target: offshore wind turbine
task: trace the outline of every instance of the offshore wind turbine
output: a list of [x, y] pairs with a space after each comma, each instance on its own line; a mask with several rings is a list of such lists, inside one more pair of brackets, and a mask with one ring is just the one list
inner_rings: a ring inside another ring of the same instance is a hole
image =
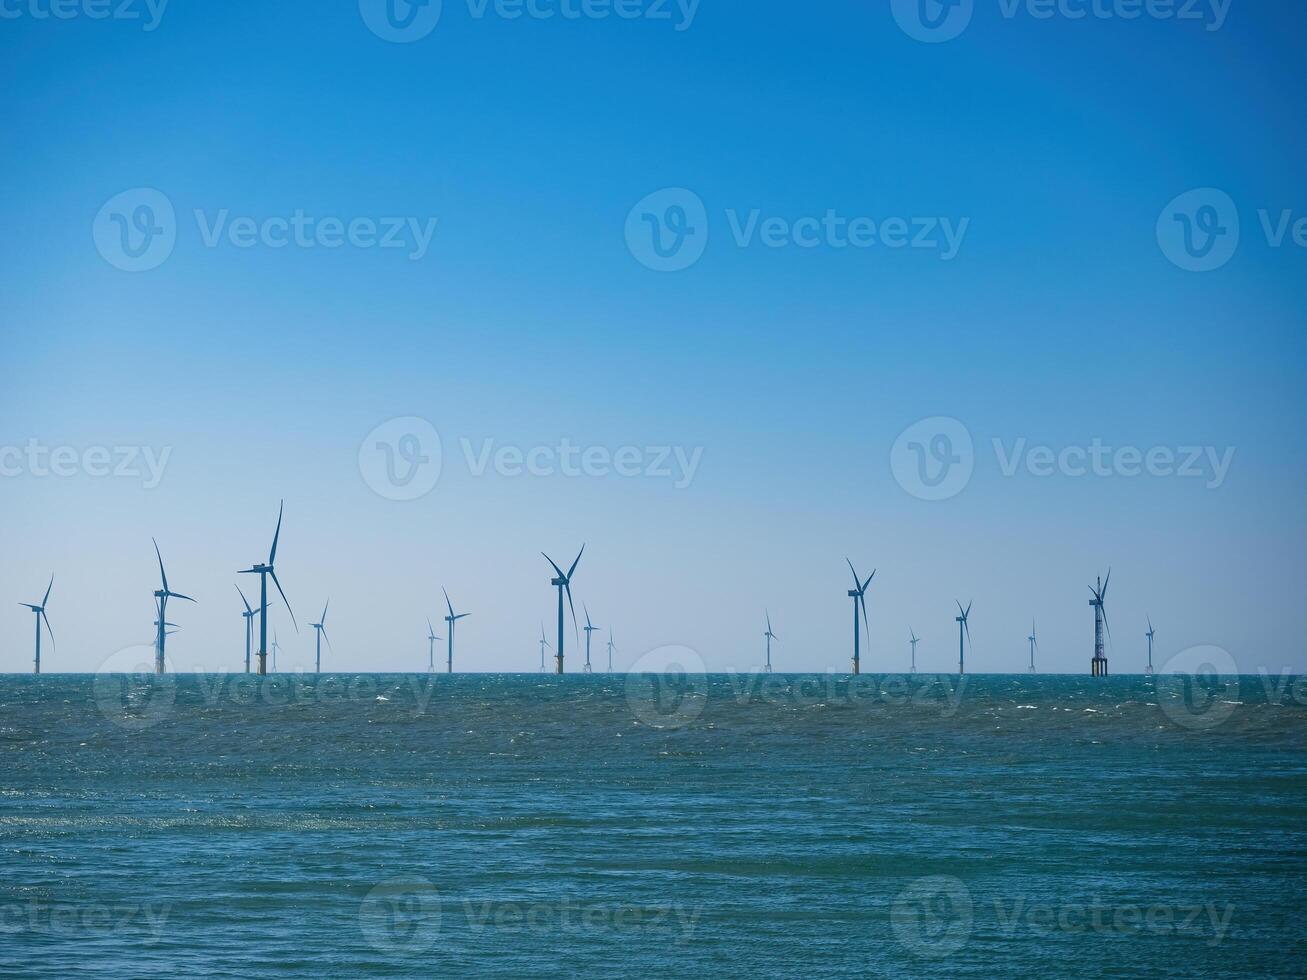
[[293, 613], [275, 572], [275, 560], [284, 509], [284, 500], [279, 510], [278, 520], [267, 562], [255, 564], [251, 568], [238, 571], [242, 574], [258, 574], [260, 578], [260, 598], [259, 611], [260, 615], [258, 663], [258, 675], [266, 675], [268, 644], [267, 629], [268, 625], [267, 616], [268, 609], [267, 588], [267, 578], [271, 577], [289, 612], [298, 633], [298, 627]]
[[771, 652], [771, 646], [772, 640], [777, 640], [780, 638], [774, 634], [768, 613], [765, 609], [767, 629], [764, 635], [766, 642], [766, 663], [764, 669], [765, 673], [772, 673]]
[[592, 625], [588, 612], [588, 607], [583, 602], [583, 609], [586, 618], [587, 624], [583, 629], [586, 634], [586, 656], [584, 668], [584, 673], [592, 673], [591, 658], [591, 634], [599, 628]]
[[607, 642], [608, 664], [608, 672], [612, 673], [613, 669], [612, 664], [612, 655], [614, 648], [614, 644], [612, 638], [612, 631], [610, 626], [609, 631], [609, 638]]
[[1153, 659], [1153, 644], [1155, 633], [1150, 616], [1148, 619], [1148, 632], [1145, 634], [1148, 641], [1148, 662], [1146, 670], [1146, 674], [1150, 675], [1154, 674]]
[[325, 630], [325, 620], [329, 603], [328, 599], [319, 622], [310, 624], [315, 628], [316, 636], [316, 646], [315, 673], [320, 673], [321, 651], [322, 640], [326, 637], [329, 649], [331, 649], [330, 641]]
[[969, 628], [968, 619], [972, 605], [970, 601], [964, 611], [959, 600], [957, 603], [960, 615], [954, 619], [959, 625], [959, 675], [965, 674], [965, 653], [964, 638], [969, 641]]
[[252, 608], [240, 588], [236, 586], [247, 611], [241, 614], [245, 622], [245, 673], [250, 673], [253, 619], [257, 614]]
[[852, 565], [851, 560], [845, 558], [854, 577], [854, 589], [847, 592], [848, 597], [853, 598], [853, 626], [854, 644], [852, 666], [852, 674], [860, 674], [860, 646], [859, 609], [861, 609], [862, 623], [866, 629], [869, 643], [869, 627], [867, 620], [865, 597], [866, 589], [876, 574], [876, 570], [863, 582]]
[[40, 604], [18, 603], [34, 612], [36, 619], [35, 648], [34, 673], [39, 675], [41, 671], [41, 649], [42, 619], [45, 623], [46, 630], [50, 635], [52, 649], [54, 645], [54, 639], [45, 610], [52, 589], [53, 579], [52, 575], [44, 597]]
[[429, 663], [429, 673], [434, 673], [434, 643], [442, 638], [435, 634], [431, 622], [428, 617]]
[[1106, 580], [1099, 578], [1097, 587], [1089, 586], [1093, 597], [1088, 603], [1094, 608], [1095, 622], [1094, 654], [1091, 664], [1091, 673], [1093, 677], [1108, 677], [1108, 661], [1105, 654], [1104, 641], [1104, 630], [1110, 638], [1110, 628], [1107, 623], [1105, 608], [1105, 598], [1111, 572], [1109, 568]]
[[155, 654], [155, 674], [160, 675], [165, 674], [165, 646], [168, 633], [166, 627], [176, 625], [166, 622], [166, 607], [169, 597], [195, 602], [191, 597], [171, 591], [169, 586], [157, 541], [152, 539], [158, 560], [161, 577], [161, 588], [154, 592], [158, 612]]
[[911, 663], [910, 673], [915, 674], [916, 672], [915, 653], [917, 645], [920, 641], [910, 626]]
[[457, 621], [470, 615], [466, 613], [456, 615], [446, 590], [442, 587], [448, 610], [448, 614], [445, 618], [448, 627], [447, 672], [452, 674], [452, 663], [454, 648], [454, 642], [455, 626]]
[[540, 637], [541, 654], [540, 673], [547, 673], [545, 653], [548, 648], [548, 644], [545, 635], [545, 631], [543, 621], [541, 627], [541, 639]]
[[564, 613], [563, 598], [566, 591], [568, 604], [571, 609], [575, 630], [576, 620], [570, 587], [570, 583], [584, 551], [584, 545], [566, 574], [547, 554], [541, 553], [557, 573], [550, 583], [558, 589], [558, 643], [556, 651], [556, 673], [560, 674], [564, 673]]
[[1037, 641], [1035, 623], [1032, 619], [1032, 631], [1028, 639], [1030, 647], [1030, 656], [1029, 673], [1037, 673], [1036, 668], [1035, 659], [1037, 648]]

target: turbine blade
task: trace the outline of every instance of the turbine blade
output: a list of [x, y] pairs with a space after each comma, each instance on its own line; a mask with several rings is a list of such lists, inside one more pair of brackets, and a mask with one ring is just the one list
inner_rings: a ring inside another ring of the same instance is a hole
[[869, 649], [870, 643], [869, 624], [866, 610], [865, 595], [860, 594], [858, 598], [859, 605], [861, 609], [864, 627], [864, 632], [866, 641]]
[[52, 649], [56, 648], [54, 635], [48, 619], [48, 617], [43, 608], [39, 613], [41, 619], [45, 622], [46, 630], [50, 637]]
[[558, 578], [562, 579], [566, 577], [559, 566], [545, 553], [541, 552], [541, 553], [552, 566], [557, 574]]
[[51, 579], [41, 605], [43, 610], [48, 601], [49, 597], [51, 593], [53, 582], [53, 574]]
[[166, 593], [168, 597], [183, 599], [189, 601], [196, 602], [196, 600], [188, 596], [173, 592], [167, 591]]
[[442, 591], [446, 600], [449, 613], [450, 617], [454, 617], [454, 611], [446, 589], [442, 585]]
[[584, 543], [576, 558], [572, 564], [567, 574], [566, 578], [570, 579], [578, 566], [585, 549], [585, 545]]
[[969, 602], [964, 615], [964, 619], [968, 617], [973, 604], [973, 602]]
[[162, 582], [162, 590], [165, 592], [170, 592], [159, 548], [156, 540], [152, 538], [158, 560]]
[[861, 585], [860, 590], [865, 592], [866, 589], [874, 578], [877, 570], [873, 570], [872, 574], [868, 577], [866, 581]]
[[1102, 596], [1105, 600], [1105, 595], [1110, 581], [1111, 571], [1110, 567], [1106, 577], [1104, 580], [1102, 588]]
[[961, 605], [960, 601], [955, 600], [959, 610], [960, 615], [965, 618], [965, 614]]
[[326, 631], [324, 626], [322, 629], [322, 633], [325, 640], [326, 639], [329, 649], [333, 649], [329, 636]]
[[284, 510], [284, 500], [282, 500], [279, 507], [279, 516], [274, 535], [274, 539], [271, 546], [268, 563], [270, 567], [275, 564], [275, 559]]
[[577, 620], [575, 613], [570, 585], [570, 580], [564, 587], [566, 592], [574, 626], [574, 638], [579, 646], [579, 631], [577, 627]]
[[856, 590], [860, 588], [860, 578], [851, 562], [851, 560], [846, 557], [846, 561], [848, 564], [853, 576]]
[[461, 619], [466, 618], [472, 614], [459, 614], [452, 617], [456, 621]]
[[772, 625], [770, 622], [769, 612], [765, 610], [765, 613], [767, 625], [767, 629], [768, 633], [772, 633]]
[[592, 628], [591, 620], [588, 611], [588, 607], [583, 601], [583, 610], [586, 617], [587, 625], [587, 630]]
[[278, 579], [274, 571], [269, 570], [269, 574], [276, 585], [278, 591], [281, 596], [286, 607], [291, 616], [297, 632], [299, 632], [296, 619]]
[[320, 623], [325, 624], [325, 620], [327, 616], [327, 612], [329, 607], [329, 598], [326, 603], [321, 617], [320, 618]]
[[237, 590], [241, 597], [246, 609], [247, 613], [253, 614], [253, 610], [250, 606], [247, 600], [239, 586], [235, 586]]

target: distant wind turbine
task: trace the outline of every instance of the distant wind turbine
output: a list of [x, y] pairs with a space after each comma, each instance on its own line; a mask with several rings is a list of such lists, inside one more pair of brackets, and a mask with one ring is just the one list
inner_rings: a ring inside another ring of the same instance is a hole
[[766, 663], [763, 671], [767, 673], [772, 673], [771, 652], [771, 644], [773, 640], [778, 640], [779, 638], [773, 631], [769, 616], [769, 612], [765, 610], [767, 629], [764, 635], [766, 642]]
[[252, 608], [240, 588], [236, 586], [247, 611], [241, 614], [245, 622], [245, 673], [249, 674], [251, 666], [251, 655], [252, 641], [253, 619], [258, 613]]
[[171, 591], [169, 586], [157, 541], [153, 540], [161, 576], [161, 588], [154, 592], [158, 612], [156, 642], [155, 672], [159, 675], [165, 674], [165, 646], [168, 633], [166, 627], [176, 624], [166, 623], [166, 607], [169, 597], [195, 602], [191, 597]]
[[277, 653], [280, 648], [277, 638], [276, 632], [274, 630], [274, 637], [271, 645], [272, 663], [272, 672], [277, 673], [277, 664], [276, 657]]
[[571, 609], [575, 630], [576, 620], [570, 587], [571, 581], [584, 551], [584, 545], [566, 574], [547, 554], [542, 553], [558, 575], [550, 583], [558, 589], [558, 643], [556, 651], [556, 672], [560, 674], [564, 673], [564, 613], [563, 598], [566, 591], [568, 604]]
[[540, 673], [547, 673], [545, 651], [549, 648], [545, 635], [545, 631], [543, 621], [541, 627], [541, 639], [540, 637], [541, 654]]
[[917, 645], [920, 641], [910, 626], [911, 663], [910, 673], [915, 674], [916, 672], [915, 653]]
[[609, 638], [607, 642], [608, 664], [608, 672], [612, 673], [613, 669], [612, 662], [612, 655], [614, 648], [614, 644], [612, 638], [612, 631], [610, 626], [609, 631]]
[[268, 630], [268, 619], [267, 578], [271, 577], [288, 610], [298, 633], [298, 627], [293, 613], [275, 572], [275, 560], [284, 509], [284, 500], [279, 510], [278, 520], [267, 563], [260, 563], [239, 572], [243, 574], [258, 574], [260, 578], [260, 625], [259, 629], [260, 637], [258, 656], [258, 675], [267, 674]]
[[845, 558], [853, 575], [855, 588], [846, 594], [853, 599], [853, 623], [854, 647], [852, 665], [852, 674], [860, 674], [860, 643], [859, 610], [861, 610], [862, 625], [866, 628], [869, 642], [869, 626], [867, 620], [865, 597], [866, 589], [876, 574], [876, 570], [863, 582], [850, 560]]
[[1037, 673], [1035, 660], [1037, 649], [1037, 641], [1035, 623], [1032, 619], [1032, 631], [1028, 639], [1030, 647], [1030, 658], [1029, 673]]
[[54, 648], [54, 637], [45, 610], [51, 593], [53, 582], [53, 574], [41, 604], [18, 603], [34, 612], [36, 619], [34, 673], [39, 675], [41, 671], [41, 650], [42, 622], [44, 619], [46, 631], [50, 634], [51, 647]]
[[434, 643], [442, 638], [435, 634], [431, 622], [428, 617], [429, 663], [429, 673], [434, 673]]
[[965, 610], [961, 607], [961, 603], [957, 602], [960, 614], [955, 620], [959, 625], [959, 675], [965, 674], [965, 651], [964, 638], [969, 641], [969, 627], [968, 618], [973, 603], [969, 602]]
[[1153, 659], [1153, 644], [1155, 633], [1150, 616], [1148, 619], [1148, 632], [1145, 634], [1148, 641], [1148, 662], [1146, 672], [1149, 675], [1154, 674]]
[[467, 613], [456, 614], [446, 590], [442, 587], [448, 610], [448, 614], [445, 618], [448, 630], [447, 665], [447, 673], [452, 674], [452, 664], [454, 648], [454, 640], [456, 621], [471, 615]]
[[1095, 624], [1094, 655], [1091, 664], [1091, 673], [1093, 677], [1108, 677], [1108, 661], [1105, 654], [1104, 639], [1104, 631], [1110, 638], [1110, 632], [1105, 611], [1105, 598], [1111, 573], [1109, 569], [1106, 579], [1098, 578], [1098, 585], [1089, 587], [1093, 596], [1089, 603], [1094, 608]]
[[322, 639], [326, 638], [330, 650], [331, 648], [330, 641], [325, 629], [325, 621], [329, 604], [329, 599], [328, 599], [319, 622], [310, 624], [315, 629], [316, 635], [316, 647], [315, 672], [320, 674], [321, 652]]
[[599, 628], [592, 625], [588, 612], [588, 607], [583, 602], [583, 609], [586, 618], [587, 624], [583, 629], [586, 634], [586, 656], [584, 668], [584, 673], [592, 673], [591, 656], [591, 635]]

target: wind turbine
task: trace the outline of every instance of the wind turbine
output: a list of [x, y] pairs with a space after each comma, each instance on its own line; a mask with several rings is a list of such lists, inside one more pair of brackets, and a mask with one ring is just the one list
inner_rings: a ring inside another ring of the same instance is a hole
[[44, 618], [46, 630], [50, 633], [50, 640], [52, 648], [54, 647], [53, 633], [46, 615], [45, 610], [52, 589], [53, 579], [53, 574], [44, 597], [40, 604], [18, 603], [34, 612], [36, 620], [34, 673], [39, 675], [41, 671], [41, 625]]
[[276, 657], [277, 653], [280, 648], [277, 638], [276, 632], [274, 630], [274, 637], [271, 645], [272, 661], [272, 672], [277, 673]]
[[968, 619], [972, 605], [970, 601], [964, 611], [959, 601], [957, 603], [960, 615], [954, 619], [959, 625], [959, 675], [965, 674], [965, 655], [964, 636], [969, 641], [969, 628]]
[[442, 586], [442, 591], [447, 602], [448, 614], [445, 618], [448, 628], [447, 667], [447, 672], [452, 674], [452, 663], [454, 644], [455, 625], [457, 621], [470, 615], [466, 613], [462, 614], [455, 614], [453, 607], [446, 590]]
[[168, 598], [176, 598], [196, 602], [191, 597], [171, 591], [169, 586], [157, 541], [152, 538], [158, 560], [161, 576], [161, 588], [154, 592], [158, 613], [156, 640], [155, 672], [159, 675], [165, 674], [165, 646], [168, 633], [166, 627], [176, 625], [166, 622], [166, 607]]
[[1153, 661], [1153, 643], [1155, 632], [1149, 616], [1148, 621], [1149, 630], [1146, 634], [1148, 642], [1148, 663], [1146, 671], [1148, 675], [1154, 674]]
[[430, 620], [428, 618], [429, 646], [429, 673], [434, 673], [434, 643], [442, 638], [435, 634]]
[[1091, 664], [1091, 673], [1093, 677], [1108, 677], [1108, 661], [1105, 655], [1104, 640], [1104, 630], [1110, 636], [1105, 610], [1105, 598], [1111, 572], [1110, 568], [1106, 580], [1098, 578], [1098, 586], [1089, 586], [1093, 597], [1089, 602], [1095, 613], [1095, 629], [1094, 654]]
[[571, 609], [575, 629], [576, 621], [570, 588], [570, 582], [584, 551], [584, 545], [566, 574], [561, 569], [547, 554], [542, 554], [558, 574], [552, 579], [550, 584], [558, 588], [558, 644], [556, 652], [556, 672], [560, 674], [564, 673], [564, 616], [563, 597], [566, 590], [568, 604]]
[[319, 622], [310, 624], [315, 628], [316, 634], [316, 648], [315, 673], [320, 673], [321, 649], [322, 640], [326, 637], [329, 649], [331, 649], [330, 641], [325, 630], [325, 620], [329, 603], [328, 599]]
[[267, 642], [268, 612], [267, 589], [267, 577], [271, 577], [289, 612], [298, 633], [298, 627], [292, 610], [276, 575], [274, 566], [284, 508], [284, 500], [280, 508], [276, 529], [267, 562], [256, 564], [250, 568], [239, 572], [243, 574], [258, 574], [260, 578], [260, 637], [258, 657], [258, 674], [263, 675], [267, 673], [266, 667], [268, 647]]
[[592, 671], [590, 650], [591, 652], [591, 634], [599, 628], [592, 625], [588, 612], [588, 607], [583, 602], [583, 609], [588, 624], [583, 628], [586, 633], [586, 658], [584, 668], [584, 673], [591, 673]]
[[910, 626], [911, 663], [910, 673], [915, 674], [916, 672], [915, 657], [915, 652], [917, 645], [920, 641]]
[[544, 625], [542, 621], [541, 628], [541, 639], [540, 637], [541, 654], [540, 673], [547, 673], [545, 653], [548, 648], [548, 644], [545, 635]]
[[876, 574], [876, 570], [863, 582], [852, 565], [851, 560], [845, 558], [853, 575], [855, 588], [846, 594], [853, 599], [853, 620], [854, 648], [852, 664], [852, 674], [860, 674], [860, 645], [859, 610], [861, 607], [862, 623], [867, 630], [869, 642], [869, 627], [867, 620], [865, 597], [866, 589]]
[[1037, 649], [1037, 641], [1036, 634], [1035, 623], [1032, 619], [1032, 631], [1028, 639], [1030, 646], [1030, 658], [1029, 673], [1036, 673], [1035, 657]]
[[236, 586], [247, 611], [241, 614], [245, 622], [245, 673], [250, 673], [253, 619], [257, 614], [250, 606], [242, 591]]
[[614, 644], [612, 638], [612, 631], [610, 626], [609, 633], [609, 638], [607, 642], [608, 664], [608, 672], [612, 673], [613, 669], [612, 664], [612, 655], [614, 648]]
[[767, 629], [764, 635], [766, 642], [766, 664], [763, 671], [767, 673], [772, 673], [771, 654], [771, 644], [772, 640], [779, 639], [774, 633], [770, 622], [769, 613], [765, 610]]

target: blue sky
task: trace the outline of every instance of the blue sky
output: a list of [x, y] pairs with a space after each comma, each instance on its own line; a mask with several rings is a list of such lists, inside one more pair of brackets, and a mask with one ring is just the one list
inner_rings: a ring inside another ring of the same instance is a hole
[[[302, 624], [332, 596], [332, 667], [403, 670], [425, 666], [425, 617], [438, 614], [442, 583], [473, 617], [461, 625], [459, 666], [479, 670], [532, 669], [554, 602], [542, 549], [562, 561], [588, 542], [574, 592], [617, 637], [619, 668], [666, 644], [690, 645], [711, 669], [748, 669], [761, 659], [764, 607], [771, 610], [783, 669], [844, 669], [850, 649], [846, 556], [879, 574], [870, 591], [870, 670], [903, 670], [911, 624], [924, 670], [956, 663], [953, 600], [974, 600], [972, 669], [1020, 670], [1031, 618], [1038, 618], [1045, 670], [1087, 670], [1093, 629], [1086, 584], [1112, 566], [1113, 669], [1142, 667], [1146, 614], [1158, 625], [1158, 662], [1192, 644], [1218, 644], [1245, 670], [1307, 667], [1292, 615], [1303, 591], [1303, 246], [1268, 242], [1259, 216], [1307, 218], [1301, 44], [1307, 15], [1296, 5], [1231, 4], [1222, 22], [1115, 16], [1039, 17], [1007, 0], [976, 1], [967, 29], [950, 41], [923, 44], [901, 29], [887, 0], [819, 6], [702, 1], [687, 19], [519, 18], [446, 0], [434, 30], [406, 44], [378, 38], [355, 5], [167, 5], [151, 31], [142, 20], [40, 17], [44, 3], [22, 0], [0, 24], [5, 66], [0, 348], [0, 447], [169, 449], [162, 476], [41, 475], [11, 452], [0, 485], [0, 592], [16, 603], [0, 620], [0, 671], [30, 670], [32, 602], [56, 573], [49, 613], [58, 644], [45, 669], [93, 670], [119, 648], [149, 640], [156, 535], [175, 586], [201, 601], [176, 613], [170, 652], [178, 669], [236, 669], [243, 645], [234, 573], [266, 552], [279, 499], [288, 501], [279, 570]], [[1004, 474], [1015, 447], [1087, 448], [1096, 440], [1115, 448], [1234, 451], [1223, 477]], [[957, 249], [738, 244], [731, 228], [758, 217], [966, 225]], [[360, 448], [374, 427], [404, 416], [428, 420], [440, 436], [442, 465], [434, 490], [414, 501], [386, 499], [360, 471]], [[565, 439], [606, 459], [631, 446], [645, 472], [663, 447], [700, 454], [693, 477], [475, 473], [476, 453], [558, 446]], [[921, 500], [894, 475], [895, 440], [915, 422], [958, 419], [975, 447], [971, 478], [948, 500]], [[434, 227], [428, 249], [236, 244], [230, 222], [296, 215]], [[703, 256], [679, 272], [650, 270], [623, 233], [637, 201], [679, 187], [703, 205]], [[1238, 249], [1210, 272], [1181, 269], [1158, 241], [1171, 201], [1205, 187], [1226, 194], [1241, 227]], [[175, 248], [154, 269], [126, 272], [103, 254], [106, 203], [142, 188], [157, 190], [175, 210]], [[310, 663], [312, 631], [278, 620], [285, 669]]]

